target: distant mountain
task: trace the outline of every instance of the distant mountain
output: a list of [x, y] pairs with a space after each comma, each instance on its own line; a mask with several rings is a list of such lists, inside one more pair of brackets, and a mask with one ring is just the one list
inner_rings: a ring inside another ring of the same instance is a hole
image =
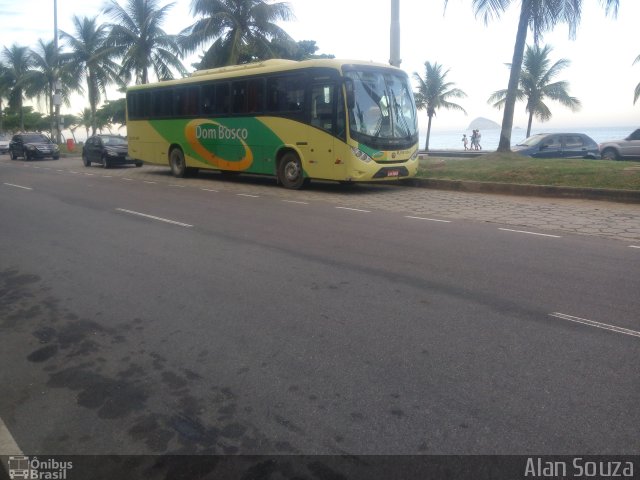
[[486, 118], [482, 117], [478, 117], [472, 121], [469, 125], [467, 129], [470, 130], [478, 129], [481, 130], [488, 130], [499, 129], [501, 128], [500, 124]]

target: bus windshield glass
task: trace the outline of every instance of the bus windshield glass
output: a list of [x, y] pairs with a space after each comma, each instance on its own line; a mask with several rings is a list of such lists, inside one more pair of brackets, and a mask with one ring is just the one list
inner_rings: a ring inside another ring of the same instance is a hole
[[399, 73], [369, 69], [365, 70], [354, 70], [345, 72], [345, 76], [353, 81], [355, 102], [349, 112], [350, 126], [350, 133], [352, 138], [362, 143], [381, 150], [389, 150], [407, 148], [416, 143], [418, 134], [416, 114], [412, 92], [408, 77]]

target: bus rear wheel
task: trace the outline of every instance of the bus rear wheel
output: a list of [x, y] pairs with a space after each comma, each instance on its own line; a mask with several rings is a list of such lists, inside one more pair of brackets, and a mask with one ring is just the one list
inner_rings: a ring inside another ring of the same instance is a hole
[[180, 178], [184, 178], [187, 174], [187, 169], [185, 160], [183, 152], [178, 148], [174, 148], [170, 153], [169, 157], [169, 161], [172, 173], [176, 177]]
[[287, 152], [282, 157], [278, 165], [278, 170], [277, 174], [278, 180], [285, 188], [294, 189], [299, 189], [309, 182], [304, 177], [301, 162], [297, 154], [293, 152]]

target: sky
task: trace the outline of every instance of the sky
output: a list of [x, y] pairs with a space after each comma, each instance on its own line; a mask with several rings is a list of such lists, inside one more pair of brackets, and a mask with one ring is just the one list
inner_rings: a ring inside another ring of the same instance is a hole
[[[424, 77], [426, 61], [439, 62], [448, 72], [446, 79], [465, 92], [468, 97], [454, 100], [465, 109], [466, 113], [438, 109], [431, 130], [466, 129], [473, 118], [484, 117], [502, 123], [502, 113], [486, 102], [493, 92], [507, 87], [509, 71], [506, 66], [512, 59], [520, 2], [516, 2], [502, 17], [485, 24], [483, 19], [474, 17], [471, 0], [449, 0], [446, 12], [443, 0], [400, 0], [401, 44], [401, 68], [411, 76], [416, 72]], [[562, 24], [543, 37], [542, 43], [552, 46], [551, 60], [568, 59], [572, 63], [555, 79], [569, 81], [569, 93], [583, 102], [581, 111], [574, 112], [556, 103], [548, 103], [554, 117], [544, 125], [553, 128], [606, 127], [638, 127], [640, 123], [640, 102], [633, 104], [634, 88], [640, 81], [640, 63], [632, 64], [640, 52], [640, 30], [636, 25], [640, 14], [640, 0], [621, 0], [617, 19], [607, 16], [599, 0], [583, 0], [582, 20], [574, 40], [569, 39], [568, 27]], [[288, 0], [296, 19], [280, 24], [296, 40], [315, 40], [320, 53], [332, 54], [338, 58], [369, 60], [384, 63], [389, 62], [390, 0]], [[8, 47], [14, 43], [33, 47], [39, 39], [49, 40], [53, 38], [54, 24], [53, 20], [54, 0], [0, 0], [0, 47]], [[57, 0], [59, 29], [73, 34], [72, 15], [96, 17], [108, 21], [101, 13], [105, 0]], [[191, 12], [191, 0], [176, 0], [164, 28], [167, 33], [177, 33], [194, 22]], [[517, 103], [514, 126], [526, 128], [527, 118], [524, 103]], [[77, 114], [88, 105], [78, 96], [70, 108], [62, 106], [62, 113]], [[419, 119], [421, 130], [427, 126], [426, 114], [421, 113]], [[112, 91], [110, 99], [119, 97]], [[160, 0], [162, 6], [170, 1]], [[118, 0], [122, 6], [126, 0]]]

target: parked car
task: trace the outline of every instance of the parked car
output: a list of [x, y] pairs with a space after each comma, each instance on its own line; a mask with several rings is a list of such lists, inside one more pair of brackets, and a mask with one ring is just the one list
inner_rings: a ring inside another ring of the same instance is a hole
[[600, 158], [600, 153], [598, 145], [593, 139], [584, 134], [578, 133], [563, 133], [545, 134], [543, 133], [530, 136], [519, 144], [512, 148], [513, 151], [522, 155], [538, 158]]
[[0, 154], [4, 154], [9, 152], [9, 149], [10, 137], [6, 135], [2, 134], [0, 134]]
[[614, 140], [601, 143], [600, 146], [601, 155], [603, 159], [612, 160], [617, 160], [633, 158], [640, 158], [640, 129], [637, 129], [624, 139], [620, 140]]
[[9, 144], [10, 153], [12, 160], [16, 160], [19, 156], [27, 160], [50, 157], [56, 160], [60, 157], [60, 151], [58, 145], [52, 142], [50, 138], [43, 134], [35, 132], [16, 133], [12, 138]]
[[82, 159], [85, 166], [89, 167], [92, 162], [99, 163], [105, 168], [109, 168], [115, 165], [123, 165], [132, 164], [139, 168], [143, 165], [142, 161], [135, 160], [128, 156], [128, 143], [126, 138], [118, 135], [107, 135], [99, 134], [88, 138], [83, 146], [82, 153]]

